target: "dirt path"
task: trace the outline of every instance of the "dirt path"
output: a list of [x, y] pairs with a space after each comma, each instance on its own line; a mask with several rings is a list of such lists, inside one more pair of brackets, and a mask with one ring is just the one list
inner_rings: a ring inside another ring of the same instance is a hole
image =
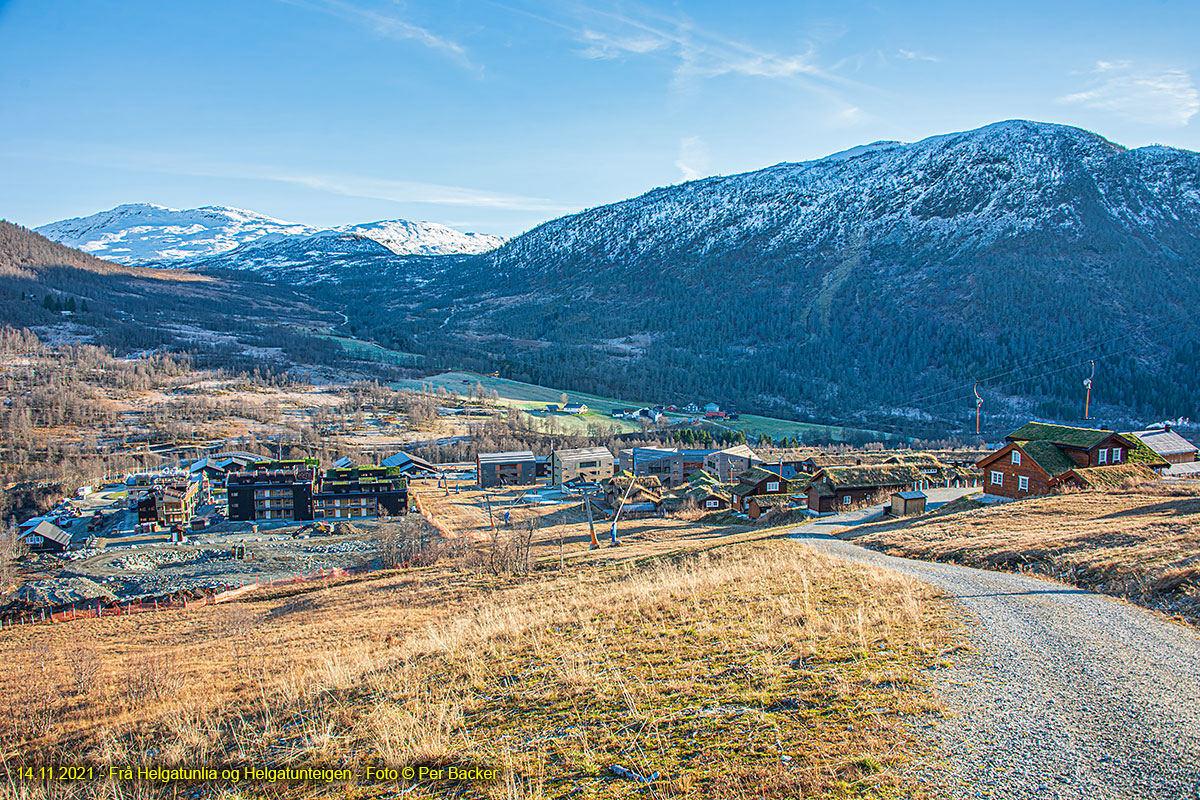
[[1102, 595], [1031, 577], [890, 557], [829, 536], [829, 531], [859, 520], [829, 518], [797, 528], [793, 536], [819, 551], [908, 574], [954, 595], [976, 622], [970, 633], [977, 652], [943, 673], [942, 691], [956, 715], [930, 728], [945, 760], [921, 776], [940, 796], [1016, 798], [1200, 798], [1200, 634], [1143, 609]]

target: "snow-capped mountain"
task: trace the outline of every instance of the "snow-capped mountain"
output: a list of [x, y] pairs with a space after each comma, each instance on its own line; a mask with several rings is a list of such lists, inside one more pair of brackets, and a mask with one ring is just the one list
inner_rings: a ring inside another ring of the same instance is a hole
[[230, 253], [244, 245], [262, 241], [274, 244], [284, 239], [304, 239], [317, 235], [349, 235], [377, 242], [392, 253], [403, 255], [432, 255], [487, 252], [503, 243], [502, 237], [459, 231], [437, 223], [390, 220], [326, 229], [282, 221], [252, 211], [218, 206], [181, 210], [150, 204], [127, 204], [94, 215], [51, 223], [37, 228], [37, 232], [53, 240], [119, 263], [164, 266], [192, 266], [194, 262]]
[[281, 221], [252, 211], [218, 206], [183, 210], [143, 203], [120, 205], [113, 209], [88, 216], [58, 221], [36, 228], [36, 232], [50, 239], [118, 263], [174, 265], [192, 258], [203, 257], [231, 250], [244, 243], [271, 234], [298, 236], [310, 235], [318, 230], [309, 226]]
[[[1113, 407], [1189, 414], [1200, 394], [1200, 265], [1200, 154], [1162, 146], [1127, 149], [1089, 131], [1057, 124], [1011, 121], [912, 143], [878, 142], [808, 162], [786, 163], [749, 173], [696, 180], [545, 223], [482, 257], [465, 260], [447, 290], [457, 303], [455, 326], [432, 334], [490, 343], [489, 359], [547, 382], [615, 396], [638, 396], [671, 387], [673, 397], [708, 396], [719, 402], [790, 414], [832, 415], [865, 426], [960, 411], [974, 420], [974, 380], [993, 410], [1067, 418], [1075, 409], [1081, 370], [1095, 357]], [[629, 341], [652, 342], [644, 347], [616, 346]]]
[[549, 222], [517, 238], [494, 254], [500, 264], [568, 265], [584, 257], [595, 265], [632, 263], [679, 254], [694, 259], [750, 247], [755, 253], [803, 252], [806, 260], [840, 260], [851, 250], [895, 245], [945, 258], [961, 248], [964, 253], [1038, 230], [1072, 240], [1097, 223], [1131, 232], [1148, 227], [1195, 228], [1200, 221], [1199, 157], [1192, 152], [1157, 146], [1129, 150], [1088, 131], [1063, 125], [1009, 120], [964, 133], [937, 136], [914, 143], [879, 142], [803, 163], [785, 163], [750, 173], [704, 179], [655, 190], [636, 198]]
[[363, 237], [376, 241], [398, 255], [424, 255], [477, 254], [492, 250], [502, 245], [506, 239], [499, 236], [460, 231], [437, 223], [402, 220], [385, 220], [376, 222], [335, 228], [334, 231]]

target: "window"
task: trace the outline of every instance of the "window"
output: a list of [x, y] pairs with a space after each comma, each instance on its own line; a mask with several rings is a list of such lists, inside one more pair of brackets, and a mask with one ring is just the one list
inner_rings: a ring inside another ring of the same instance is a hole
[[719, 505], [719, 501], [715, 499], [710, 499], [706, 501], [706, 508], [717, 508]]
[[766, 483], [766, 490], [769, 492], [775, 492], [779, 491], [780, 482], [776, 481], [771, 481]]
[[1025, 476], [1018, 476], [1018, 489], [1021, 491], [1029, 491], [1029, 478]]
[[1021, 451], [1014, 449], [1011, 454], [1011, 463], [1014, 465], [1021, 465]]
[[990, 474], [990, 483], [993, 485], [1003, 485], [1003, 472], [993, 470]]
[[1122, 458], [1122, 448], [1112, 448], [1112, 463], [1120, 463]]
[[1107, 463], [1108, 450], [1105, 448], [1101, 448], [1098, 452], [1099, 455], [1098, 462], [1101, 466]]
[[852, 501], [851, 495], [847, 495], [843, 497], [843, 504], [846, 505], [850, 504]]

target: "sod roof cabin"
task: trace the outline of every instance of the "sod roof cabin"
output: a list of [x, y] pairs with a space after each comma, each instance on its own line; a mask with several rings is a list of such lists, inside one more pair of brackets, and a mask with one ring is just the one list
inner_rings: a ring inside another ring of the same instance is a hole
[[[1062, 485], [1088, 485], [1089, 480], [1108, 480], [1104, 477], [1081, 478], [1079, 471], [1115, 465], [1135, 464], [1150, 469], [1167, 465], [1135, 436], [1119, 434], [1112, 430], [1074, 427], [1034, 422], [1030, 422], [1007, 436], [1008, 445], [980, 460], [977, 465], [985, 474], [984, 489], [990, 494], [1013, 498], [1048, 495], [1055, 487]], [[1130, 478], [1127, 470], [1123, 475]]]
[[716, 478], [704, 471], [697, 471], [688, 477], [687, 483], [663, 498], [667, 509], [677, 509], [690, 504], [699, 509], [707, 511], [722, 510], [730, 508], [730, 487], [719, 482]]
[[909, 464], [876, 464], [866, 465], [827, 467], [814, 474], [807, 488], [807, 505], [810, 510], [820, 513], [827, 513], [873, 501], [880, 501], [897, 491], [920, 489], [927, 482], [919, 467]]
[[[605, 501], [614, 508], [621, 504], [622, 500], [628, 505], [638, 505], [646, 503], [651, 503], [661, 508], [663, 501], [663, 484], [657, 476], [639, 476], [634, 480], [630, 472], [622, 472], [605, 481]], [[631, 480], [635, 481], [633, 487], [629, 489]]]

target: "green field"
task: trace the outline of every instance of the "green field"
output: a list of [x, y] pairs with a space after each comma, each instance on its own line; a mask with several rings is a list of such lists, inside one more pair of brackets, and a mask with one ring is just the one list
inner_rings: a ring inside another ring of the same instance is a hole
[[418, 354], [406, 353], [388, 349], [374, 343], [332, 334], [317, 334], [324, 338], [336, 342], [348, 353], [353, 357], [358, 359], [412, 366], [419, 364], [424, 357]]
[[[443, 387], [449, 392], [468, 396], [478, 383], [486, 390], [498, 392], [500, 403], [528, 411], [541, 411], [546, 404], [558, 404], [565, 392], [569, 401], [588, 405], [588, 413], [581, 415], [554, 414], [548, 415], [560, 423], [564, 431], [584, 433], [589, 423], [615, 424], [624, 432], [636, 431], [640, 427], [631, 421], [611, 419], [612, 408], [654, 405], [645, 401], [617, 400], [579, 392], [569, 392], [471, 372], [448, 372], [424, 378], [398, 381], [391, 384], [397, 388], [419, 390], [422, 386]], [[882, 440], [896, 439], [896, 435], [866, 430], [814, 424], [753, 415], [741, 415], [739, 420], [713, 423], [714, 430], [724, 427], [743, 431], [749, 438], [764, 435], [777, 439], [786, 436], [841, 440], [850, 432], [864, 433]]]

